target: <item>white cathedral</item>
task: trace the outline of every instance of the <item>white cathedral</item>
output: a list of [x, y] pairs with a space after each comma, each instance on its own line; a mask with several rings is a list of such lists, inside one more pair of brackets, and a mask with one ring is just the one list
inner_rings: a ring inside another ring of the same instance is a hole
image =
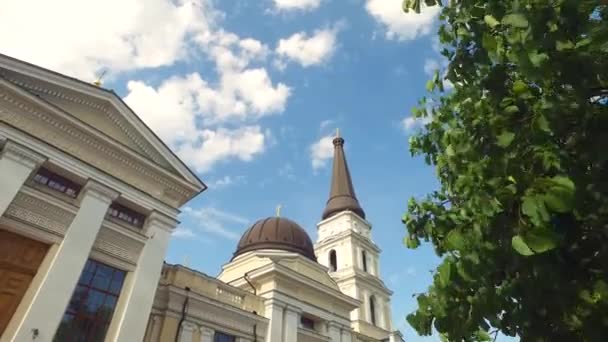
[[179, 208], [207, 187], [137, 116], [114, 92], [0, 54], [0, 342], [38, 342], [107, 341], [140, 342], [399, 342], [403, 339], [391, 322], [391, 292], [382, 281], [379, 270], [380, 249], [372, 240], [371, 227], [356, 197], [343, 149], [344, 139], [338, 136], [333, 141], [334, 155], [330, 194], [318, 228], [317, 240], [314, 244], [304, 229], [289, 219], [278, 216], [260, 219], [244, 232], [232, 256], [216, 279], [181, 265], [171, 265], [163, 262], [171, 233], [178, 223]]

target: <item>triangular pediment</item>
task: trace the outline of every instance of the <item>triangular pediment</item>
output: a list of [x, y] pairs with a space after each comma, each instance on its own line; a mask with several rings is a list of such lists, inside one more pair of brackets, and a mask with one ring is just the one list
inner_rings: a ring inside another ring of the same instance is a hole
[[0, 54], [0, 77], [15, 85], [68, 114], [80, 123], [95, 129], [124, 148], [136, 153], [171, 173], [194, 184], [204, 185], [191, 170], [186, 167], [183, 163], [143, 122], [114, 92], [91, 85], [73, 78], [50, 71]]

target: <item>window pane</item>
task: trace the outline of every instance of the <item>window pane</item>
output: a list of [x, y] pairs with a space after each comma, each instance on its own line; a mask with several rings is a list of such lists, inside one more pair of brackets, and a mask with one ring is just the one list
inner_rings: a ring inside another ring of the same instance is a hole
[[118, 295], [119, 294], [124, 280], [125, 274], [125, 272], [116, 270], [118, 271], [115, 271], [110, 285], [109, 291], [114, 294]]
[[103, 293], [96, 291], [90, 291], [89, 295], [86, 301], [86, 310], [89, 315], [95, 315], [100, 307], [103, 305], [105, 299], [105, 295]]
[[80, 285], [76, 287], [76, 288], [68, 306], [68, 311], [74, 313], [78, 311], [79, 309], [83, 304], [86, 298], [87, 288], [83, 286]]
[[226, 334], [221, 332], [215, 332], [214, 337], [214, 342], [235, 342], [235, 337], [231, 335]]
[[110, 282], [112, 278], [113, 269], [110, 267], [102, 264], [98, 264], [96, 272], [93, 281], [92, 286], [97, 289], [104, 290], [108, 290]]
[[119, 292], [125, 277], [125, 272], [103, 264], [93, 260], [89, 260], [86, 265], [81, 276], [81, 284], [77, 286], [73, 294], [68, 307], [53, 341], [58, 342], [78, 342], [103, 341], [119, 296], [110, 294], [108, 290]]

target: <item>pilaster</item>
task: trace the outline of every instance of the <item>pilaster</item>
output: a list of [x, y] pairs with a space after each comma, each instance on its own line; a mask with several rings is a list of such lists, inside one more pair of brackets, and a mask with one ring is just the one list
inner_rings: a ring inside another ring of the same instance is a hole
[[201, 338], [200, 342], [213, 342], [214, 336], [214, 330], [210, 328], [206, 327], [201, 327], [200, 330], [200, 334]]
[[283, 335], [283, 316], [284, 304], [272, 299], [271, 299], [266, 302], [265, 316], [270, 320], [267, 334], [266, 338], [266, 342], [278, 342], [282, 341]]
[[[90, 179], [82, 192], [79, 210], [68, 228], [55, 256], [19, 325], [15, 334], [9, 341], [31, 341], [33, 328], [38, 331], [38, 340], [43, 341], [51, 341], [53, 338], [85, 264], [89, 256], [93, 244], [111, 201], [118, 197], [118, 193]], [[145, 331], [145, 322], [141, 329]]]
[[27, 179], [47, 158], [33, 151], [28, 148], [8, 140], [0, 153], [0, 215], [1, 217], [19, 191], [20, 188]]
[[124, 285], [108, 335], [107, 341], [138, 341], [142, 340], [146, 322], [152, 307], [154, 297], [161, 272], [166, 250], [170, 239], [170, 232], [177, 225], [177, 221], [154, 211], [146, 220], [145, 234], [149, 237], [140, 254], [135, 271], [129, 273]]
[[285, 327], [284, 336], [284, 342], [297, 342], [297, 338], [299, 317], [301, 310], [288, 304], [285, 309], [285, 320], [284, 329]]

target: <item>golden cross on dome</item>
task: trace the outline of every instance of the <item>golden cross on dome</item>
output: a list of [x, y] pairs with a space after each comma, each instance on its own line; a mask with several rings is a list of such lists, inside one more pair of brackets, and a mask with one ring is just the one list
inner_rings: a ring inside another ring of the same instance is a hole
[[280, 213], [282, 206], [280, 203], [278, 206], [277, 204], [276, 211], [276, 217], [280, 217]]

